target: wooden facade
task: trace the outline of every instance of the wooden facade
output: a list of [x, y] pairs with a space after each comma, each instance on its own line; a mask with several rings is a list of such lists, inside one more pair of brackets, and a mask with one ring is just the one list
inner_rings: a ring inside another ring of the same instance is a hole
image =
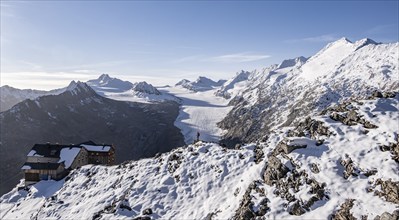
[[95, 164], [114, 165], [115, 163], [115, 151], [113, 147], [111, 147], [109, 151], [87, 151], [88, 153], [88, 163], [91, 164]]
[[25, 186], [30, 185], [42, 180], [48, 180], [50, 179], [59, 180], [63, 178], [68, 174], [70, 170], [75, 169], [88, 164], [92, 164], [115, 165], [115, 148], [111, 145], [97, 145], [93, 142], [90, 141], [85, 143], [77, 145], [69, 145], [35, 144], [27, 156], [26, 164], [21, 168], [24, 172], [25, 176]]
[[35, 183], [41, 180], [48, 180], [52, 179], [55, 180], [59, 180], [65, 177], [68, 173], [63, 163], [25, 163], [23, 167], [21, 168], [24, 170], [25, 182], [25, 186], [30, 185]]

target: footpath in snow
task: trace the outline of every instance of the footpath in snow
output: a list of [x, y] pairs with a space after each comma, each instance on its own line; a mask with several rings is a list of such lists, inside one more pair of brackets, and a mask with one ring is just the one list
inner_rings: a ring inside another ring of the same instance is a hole
[[231, 110], [232, 106], [228, 106], [228, 100], [214, 95], [215, 90], [210, 90], [202, 92], [195, 92], [179, 87], [166, 87], [164, 88], [158, 88], [161, 92], [173, 95], [181, 99], [181, 105], [178, 117], [175, 122], [175, 126], [180, 129], [185, 139], [185, 144], [191, 144], [196, 138], [198, 131], [200, 134], [200, 139], [204, 141], [213, 142], [218, 142], [224, 131], [217, 126], [217, 123], [223, 119], [227, 114]]

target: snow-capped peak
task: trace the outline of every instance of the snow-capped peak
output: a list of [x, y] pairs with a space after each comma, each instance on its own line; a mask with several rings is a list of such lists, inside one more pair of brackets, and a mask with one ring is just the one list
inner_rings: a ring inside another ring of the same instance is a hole
[[180, 80], [177, 84], [176, 82], [175, 86], [180, 86], [184, 85], [188, 83], [190, 83], [190, 81], [186, 79], [184, 79]]
[[107, 74], [103, 74], [97, 79], [95, 79], [87, 81], [87, 84], [92, 87], [95, 91], [101, 95], [108, 91], [119, 92], [123, 92], [131, 89], [133, 85], [131, 82], [120, 80], [121, 79], [111, 77]]
[[98, 79], [99, 82], [101, 83], [105, 83], [113, 79], [114, 78], [112, 78], [107, 74], [102, 74]]
[[161, 91], [160, 93], [153, 85], [146, 83], [148, 82], [143, 81], [143, 82], [134, 83], [133, 86], [132, 90], [143, 93], [159, 95], [161, 95]]

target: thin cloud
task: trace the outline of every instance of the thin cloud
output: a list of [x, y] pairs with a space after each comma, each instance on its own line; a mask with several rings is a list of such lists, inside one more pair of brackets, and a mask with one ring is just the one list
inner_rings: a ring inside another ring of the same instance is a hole
[[396, 29], [394, 28], [397, 27], [393, 24], [387, 24], [383, 25], [379, 25], [372, 28], [371, 28], [365, 32], [365, 34], [370, 35], [384, 34], [387, 33], [391, 32]]
[[200, 61], [204, 59], [204, 56], [202, 55], [192, 55], [194, 56], [189, 56], [176, 59], [171, 61], [172, 62], [170, 63], [177, 64], [188, 62], [195, 61]]
[[320, 42], [330, 42], [335, 41], [339, 39], [340, 38], [336, 36], [331, 34], [325, 34], [327, 35], [323, 35], [311, 37], [296, 39], [292, 39], [284, 41], [288, 43], [305, 42], [315, 43]]
[[230, 63], [235, 63], [250, 62], [262, 60], [272, 57], [270, 55], [262, 54], [247, 53], [249, 52], [245, 53], [239, 53], [223, 55], [209, 58], [207, 61], [217, 62]]

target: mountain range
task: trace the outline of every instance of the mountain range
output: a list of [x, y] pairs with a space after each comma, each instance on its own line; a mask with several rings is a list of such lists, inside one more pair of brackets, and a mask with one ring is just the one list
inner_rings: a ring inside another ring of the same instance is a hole
[[10, 158], [1, 163], [1, 194], [8, 192], [21, 176], [18, 171], [30, 146], [37, 142], [80, 142], [92, 140], [98, 143], [115, 143], [119, 165], [110, 167], [88, 165], [74, 171], [61, 181], [42, 181], [24, 190], [19, 185], [1, 197], [1, 218], [25, 218], [144, 219], [310, 219], [399, 219], [399, 173], [399, 109], [399, 76], [398, 71], [399, 43], [382, 44], [367, 38], [353, 42], [344, 37], [329, 44], [311, 57], [296, 57], [258, 70], [238, 72], [232, 79], [215, 81], [203, 76], [194, 81], [182, 80], [172, 87], [156, 88], [145, 82], [130, 83], [105, 74], [86, 83], [73, 82], [58, 93], [39, 95], [21, 95], [25, 100], [0, 113], [1, 135], [0, 158]]

